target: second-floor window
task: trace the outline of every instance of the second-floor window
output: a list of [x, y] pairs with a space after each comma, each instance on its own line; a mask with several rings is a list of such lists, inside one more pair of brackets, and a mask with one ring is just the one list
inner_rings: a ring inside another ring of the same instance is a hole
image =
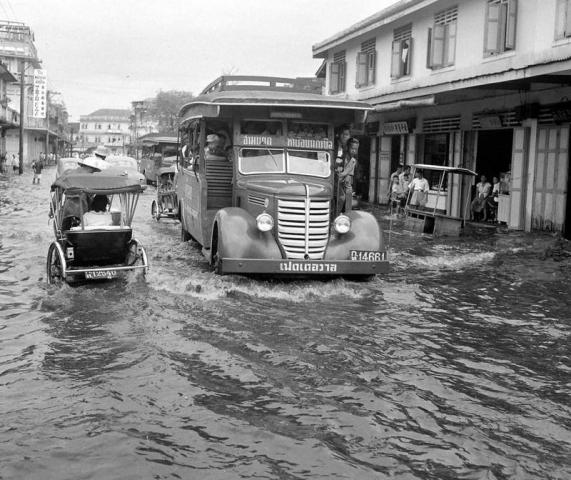
[[394, 80], [395, 79], [411, 75], [412, 36], [412, 25], [409, 24], [394, 31], [392, 47], [391, 76]]
[[571, 37], [571, 0], [557, 0], [556, 21], [556, 26], [555, 39], [561, 39]]
[[458, 10], [456, 6], [435, 15], [434, 24], [433, 28], [430, 28], [428, 34], [428, 44], [427, 67], [433, 69], [438, 69], [454, 65], [455, 61]]
[[361, 46], [361, 51], [357, 53], [357, 62], [356, 87], [359, 88], [375, 84], [376, 64], [376, 39], [373, 38], [362, 43]]
[[346, 70], [345, 51], [335, 53], [333, 57], [333, 61], [330, 66], [330, 82], [329, 80], [330, 88], [330, 93], [333, 94], [340, 93], [345, 91], [345, 74]]
[[488, 0], [485, 33], [485, 37], [484, 54], [488, 56], [515, 49], [516, 33], [517, 7], [517, 0]]

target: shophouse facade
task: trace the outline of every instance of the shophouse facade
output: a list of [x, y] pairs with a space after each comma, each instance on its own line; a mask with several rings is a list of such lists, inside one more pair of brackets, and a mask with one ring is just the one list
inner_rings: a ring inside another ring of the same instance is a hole
[[[7, 86], [6, 96], [2, 100], [12, 123], [18, 123], [5, 129], [3, 133], [3, 144], [7, 155], [18, 155], [20, 143], [20, 114], [23, 118], [23, 163], [29, 165], [34, 159], [38, 159], [41, 153], [59, 155], [63, 153], [68, 143], [67, 120], [67, 111], [61, 98], [52, 102], [48, 91], [47, 99], [46, 118], [37, 118], [32, 116], [33, 94], [33, 80], [34, 70], [42, 67], [35, 45], [34, 32], [25, 23], [0, 20], [0, 60], [6, 67], [16, 81], [10, 82]], [[23, 102], [19, 101], [23, 94]], [[59, 98], [59, 93], [54, 95]]]
[[87, 115], [80, 116], [80, 120], [79, 139], [76, 148], [82, 153], [94, 150], [97, 146], [102, 145], [108, 148], [111, 153], [118, 154], [127, 154], [127, 148], [131, 141], [130, 127], [131, 123], [130, 116], [132, 112], [128, 109], [99, 109]]
[[[362, 194], [373, 202], [386, 203], [390, 174], [401, 164], [424, 163], [467, 167], [489, 177], [501, 176], [504, 185], [498, 215], [511, 229], [555, 231], [571, 237], [571, 204], [569, 168], [569, 135], [571, 116], [571, 0], [401, 0], [392, 6], [313, 46], [314, 58], [324, 58], [325, 93], [366, 101], [374, 108], [361, 132], [367, 152], [363, 161], [367, 166]], [[463, 187], [452, 174], [447, 183], [449, 206], [453, 214], [460, 214], [463, 207], [457, 200]]]

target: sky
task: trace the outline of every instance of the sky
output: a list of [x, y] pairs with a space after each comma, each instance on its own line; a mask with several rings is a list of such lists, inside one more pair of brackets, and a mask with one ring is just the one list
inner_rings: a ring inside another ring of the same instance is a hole
[[27, 23], [34, 31], [36, 49], [48, 76], [48, 89], [61, 93], [72, 122], [100, 108], [130, 108], [131, 101], [152, 97], [162, 90], [184, 90], [197, 94], [214, 79], [223, 74], [264, 75], [293, 77], [314, 75], [322, 60], [312, 58], [312, 46], [357, 22], [396, 2], [396, 0], [290, 0], [284, 1], [240, 0], [0, 0], [0, 18]]

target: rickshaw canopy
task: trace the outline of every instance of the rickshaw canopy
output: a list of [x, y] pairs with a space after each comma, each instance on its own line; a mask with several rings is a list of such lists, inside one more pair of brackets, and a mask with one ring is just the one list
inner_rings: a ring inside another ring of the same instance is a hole
[[411, 167], [416, 170], [430, 170], [439, 171], [445, 173], [451, 173], [462, 174], [466, 175], [477, 176], [477, 173], [469, 169], [461, 167], [454, 167], [437, 165], [425, 164], [415, 164]]
[[130, 171], [120, 168], [112, 167], [102, 171], [91, 173], [82, 168], [67, 171], [61, 176], [56, 179], [52, 185], [52, 190], [61, 189], [69, 193], [76, 192], [83, 192], [95, 194], [136, 193], [142, 192], [147, 186], [141, 184], [140, 179], [141, 175], [137, 172]]
[[106, 156], [106, 161], [110, 163], [114, 167], [118, 167], [127, 169], [131, 169], [137, 171], [138, 167], [137, 161], [135, 158], [123, 155], [112, 155], [107, 157]]

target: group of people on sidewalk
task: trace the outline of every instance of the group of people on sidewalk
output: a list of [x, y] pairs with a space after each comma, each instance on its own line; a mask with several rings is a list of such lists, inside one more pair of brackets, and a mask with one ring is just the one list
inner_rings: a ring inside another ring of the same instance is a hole
[[411, 179], [411, 166], [399, 166], [396, 171], [391, 174], [390, 179], [390, 186], [388, 194], [390, 204], [392, 208], [396, 209], [397, 214], [403, 213], [407, 199], [410, 195], [409, 205], [413, 206], [422, 207], [426, 205], [430, 188], [429, 182], [424, 176], [423, 171], [419, 169], [415, 171], [414, 178]]
[[[20, 173], [20, 165], [19, 158], [14, 154], [10, 155], [2, 154], [0, 157], [0, 174], [11, 176], [16, 175]], [[39, 159], [32, 161], [31, 167], [33, 174], [32, 184], [40, 184], [42, 172], [45, 166], [45, 156], [42, 152]]]

